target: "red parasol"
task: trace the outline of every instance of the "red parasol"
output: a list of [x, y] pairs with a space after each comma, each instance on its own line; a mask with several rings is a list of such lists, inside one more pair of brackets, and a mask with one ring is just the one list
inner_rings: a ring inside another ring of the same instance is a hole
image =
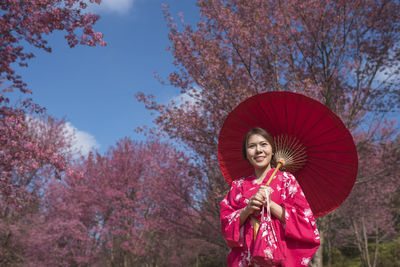
[[355, 182], [358, 166], [358, 158], [356, 148], [351, 135], [341, 120], [329, 108], [317, 101], [300, 94], [289, 92], [266, 92], [249, 98], [238, 105], [227, 117], [220, 132], [218, 146], [218, 155], [221, 172], [229, 185], [234, 180], [241, 177], [246, 177], [254, 173], [254, 168], [243, 158], [241, 149], [243, 139], [248, 131], [255, 127], [261, 127], [273, 136], [278, 150], [288, 151], [294, 158], [294, 164], [289, 164], [286, 169], [295, 175], [307, 199], [315, 217], [323, 216], [341, 205], [349, 194]]

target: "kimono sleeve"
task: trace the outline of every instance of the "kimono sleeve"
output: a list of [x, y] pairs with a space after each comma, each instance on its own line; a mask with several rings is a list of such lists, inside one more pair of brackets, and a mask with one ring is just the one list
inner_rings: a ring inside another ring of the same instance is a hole
[[240, 226], [240, 213], [243, 208], [238, 208], [238, 200], [242, 197], [241, 186], [241, 181], [234, 181], [229, 192], [220, 204], [221, 209], [221, 213], [220, 217], [222, 233], [226, 241], [228, 246], [232, 248], [235, 247], [242, 247], [244, 243], [243, 232], [243, 226]]
[[319, 235], [316, 223], [310, 207], [300, 186], [292, 174], [286, 173], [283, 175], [287, 178], [285, 184], [285, 198], [284, 202], [285, 210], [285, 227], [284, 227], [286, 243], [288, 248], [287, 255], [288, 266], [308, 266], [308, 265], [319, 246], [320, 242]]
[[313, 214], [309, 205], [300, 186], [292, 174], [285, 173], [286, 178], [287, 178], [285, 186], [285, 196], [286, 198], [284, 202], [285, 210], [285, 227], [286, 237], [289, 238], [301, 240], [304, 242], [313, 243], [319, 243], [319, 236], [317, 228]]

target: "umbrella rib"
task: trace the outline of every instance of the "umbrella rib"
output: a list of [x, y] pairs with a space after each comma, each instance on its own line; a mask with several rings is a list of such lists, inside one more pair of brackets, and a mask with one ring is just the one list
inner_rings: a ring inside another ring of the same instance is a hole
[[[322, 117], [323, 118], [327, 112], [326, 110], [319, 119], [314, 121], [311, 127], [308, 127], [308, 130], [307, 128], [305, 133], [304, 131], [299, 137], [302, 141], [306, 135], [307, 136], [310, 131], [314, 128], [316, 124], [318, 124]], [[311, 102], [311, 107], [308, 111], [308, 116], [307, 114], [306, 118], [310, 118], [312, 113], [316, 107], [316, 106], [315, 102]]]
[[[263, 107], [263, 104], [262, 106], [260, 101], [256, 101], [259, 107], [259, 108], [268, 119], [270, 125], [272, 126], [273, 124], [271, 118], [268, 114]], [[273, 107], [272, 110], [274, 112], [273, 116], [274, 114], [276, 118], [276, 115], [275, 110]], [[280, 130], [280, 128], [278, 132], [282, 131]], [[275, 131], [277, 131], [276, 128]]]
[[[313, 198], [313, 201], [312, 201], [314, 205], [318, 206], [318, 210], [317, 213], [323, 212], [325, 209], [324, 204], [325, 202], [325, 206], [332, 206], [332, 202], [334, 203], [335, 208], [339, 206], [343, 202], [345, 198], [340, 198], [340, 201], [337, 201], [337, 198], [332, 198], [332, 191], [330, 191], [324, 190], [325, 198], [325, 199], [322, 199], [322, 194], [317, 193], [313, 194], [313, 197], [315, 197], [315, 202]], [[331, 183], [329, 180], [325, 179], [320, 181], [331, 186], [327, 187], [329, 186], [324, 186], [318, 185], [312, 182], [312, 181], [307, 183], [311, 191], [316, 192], [320, 192], [321, 187], [326, 188], [335, 188], [336, 185]], [[319, 169], [309, 165], [308, 168], [309, 176], [314, 177], [323, 177], [319, 171], [316, 171]], [[326, 203], [326, 195], [327, 196], [329, 196], [329, 203]], [[350, 192], [346, 192], [342, 194], [347, 196]], [[310, 175], [312, 173], [314, 173], [314, 175]], [[340, 192], [336, 192], [335, 194], [339, 193]]]
[[[299, 103], [300, 97], [296, 97], [295, 99], [296, 101], [294, 110], [298, 110]], [[296, 112], [295, 113], [294, 122], [298, 121], [297, 120], [298, 114], [300, 113]], [[291, 132], [294, 132], [295, 127], [295, 123], [292, 123], [293, 126], [291, 127], [293, 127]]]
[[318, 144], [312, 145], [307, 145], [307, 148], [313, 148], [313, 149], [320, 146], [325, 145], [329, 145], [345, 141], [346, 140], [348, 140], [350, 145], [351, 143], [352, 145], [352, 140], [351, 136], [347, 136], [341, 139], [336, 139], [329, 142], [326, 142]]
[[[336, 184], [331, 181], [333, 180], [327, 179], [322, 179], [324, 180], [320, 180], [330, 185], [330, 188], [335, 188]], [[317, 168], [316, 168], [311, 165], [310, 164], [309, 168], [314, 171], [314, 172], [320, 176], [323, 176], [319, 170], [321, 169]], [[342, 177], [343, 173], [342, 174], [339, 170], [339, 172], [337, 172], [337, 167], [336, 169], [335, 167], [336, 171], [330, 170], [329, 171], [334, 174], [335, 174], [336, 177]], [[338, 191], [340, 192], [344, 194], [348, 194], [349, 192]], [[342, 180], [346, 180], [344, 179], [336, 179], [342, 181]], [[347, 187], [341, 187], [341, 189], [345, 188]], [[326, 192], [332, 192], [332, 190], [328, 191]], [[344, 174], [346, 174], [349, 172], [345, 172]], [[339, 190], [335, 190], [337, 191]]]
[[338, 129], [336, 128], [338, 127], [331, 127], [331, 128], [319, 133], [318, 135], [312, 137], [313, 140], [322, 136], [326, 135], [326, 134], [331, 132]]

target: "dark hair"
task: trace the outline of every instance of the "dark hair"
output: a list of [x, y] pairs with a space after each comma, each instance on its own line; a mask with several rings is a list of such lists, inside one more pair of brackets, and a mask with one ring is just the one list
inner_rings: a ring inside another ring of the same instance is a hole
[[[247, 143], [249, 138], [253, 135], [257, 134], [265, 138], [271, 146], [272, 148], [272, 153], [275, 154], [276, 148], [275, 143], [272, 137], [268, 132], [263, 129], [259, 127], [255, 127], [248, 132], [243, 140], [242, 145], [242, 152], [244, 159], [246, 159], [248, 162], [247, 153]], [[271, 161], [271, 166], [274, 167], [276, 166], [276, 160], [273, 154]]]

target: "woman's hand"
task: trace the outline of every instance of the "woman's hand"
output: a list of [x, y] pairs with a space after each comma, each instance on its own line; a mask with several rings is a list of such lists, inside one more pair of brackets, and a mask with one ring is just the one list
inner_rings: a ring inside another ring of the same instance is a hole
[[267, 203], [267, 199], [271, 199], [269, 197], [271, 193], [271, 188], [268, 186], [262, 185], [258, 190], [249, 200], [248, 204], [242, 211], [240, 215], [240, 225], [242, 225], [250, 215], [257, 211], [261, 210], [262, 205], [266, 205]]
[[249, 200], [249, 202], [246, 208], [249, 214], [253, 214], [256, 210], [257, 211], [261, 210], [262, 205], [264, 205], [264, 207], [267, 203], [267, 199], [269, 199], [269, 196], [271, 192], [271, 188], [268, 186], [262, 185], [256, 193], [256, 194], [252, 196]]

